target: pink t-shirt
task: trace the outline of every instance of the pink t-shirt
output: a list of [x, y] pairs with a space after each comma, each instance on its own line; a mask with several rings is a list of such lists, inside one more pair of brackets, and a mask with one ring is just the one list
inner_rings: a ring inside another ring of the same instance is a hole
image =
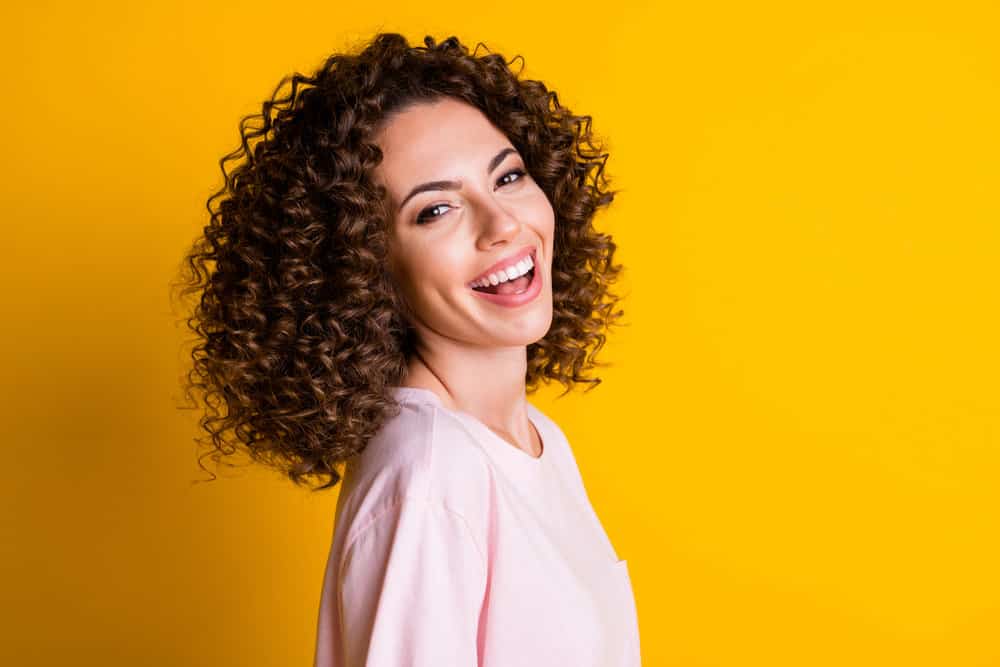
[[528, 402], [528, 415], [544, 443], [538, 459], [506, 442], [473, 415], [445, 407], [435, 393], [423, 388], [393, 387], [402, 412], [385, 423], [362, 454], [348, 461], [336, 508], [332, 544], [324, 576], [315, 655], [315, 667], [553, 667], [639, 667], [640, 655], [636, 607], [626, 560], [620, 560], [589, 501], [571, 447], [558, 425]]

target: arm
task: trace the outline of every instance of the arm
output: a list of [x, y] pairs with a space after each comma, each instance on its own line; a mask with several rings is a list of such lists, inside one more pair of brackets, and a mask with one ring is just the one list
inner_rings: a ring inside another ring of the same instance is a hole
[[358, 532], [346, 550], [340, 573], [340, 599], [345, 667], [391, 666], [404, 667], [476, 666], [478, 662], [478, 623], [486, 586], [485, 559], [464, 518], [441, 504], [416, 497], [404, 497], [385, 509]]

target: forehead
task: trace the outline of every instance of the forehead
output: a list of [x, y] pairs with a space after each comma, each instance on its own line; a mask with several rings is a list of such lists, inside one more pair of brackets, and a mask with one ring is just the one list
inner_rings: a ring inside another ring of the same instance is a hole
[[483, 170], [486, 162], [502, 147], [510, 144], [505, 135], [490, 122], [480, 110], [463, 102], [451, 98], [431, 103], [421, 103], [400, 113], [389, 120], [374, 139], [384, 154], [376, 172], [393, 191], [409, 186], [414, 179], [422, 176], [448, 178], [461, 176], [455, 170], [465, 166]]

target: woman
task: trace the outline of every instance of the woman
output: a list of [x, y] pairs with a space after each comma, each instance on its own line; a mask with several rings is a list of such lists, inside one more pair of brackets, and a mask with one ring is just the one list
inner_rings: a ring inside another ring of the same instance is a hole
[[[261, 126], [244, 135], [240, 165], [226, 176], [225, 197], [188, 259], [194, 273], [189, 287], [203, 295], [191, 326], [205, 339], [196, 352], [191, 384], [215, 395], [228, 411], [202, 420], [212, 437], [215, 459], [243, 448], [255, 459], [279, 467], [295, 482], [326, 475], [328, 489], [343, 478], [322, 592], [315, 659], [317, 667], [375, 665], [628, 665], [639, 665], [638, 627], [626, 561], [619, 559], [590, 504], [570, 447], [561, 429], [525, 399], [541, 381], [600, 383], [584, 375], [604, 341], [603, 330], [622, 315], [609, 289], [622, 267], [612, 264], [615, 243], [591, 226], [593, 215], [615, 197], [600, 184], [606, 156], [593, 146], [589, 117], [572, 115], [540, 81], [520, 80], [500, 54], [472, 55], [455, 37], [413, 48], [398, 34], [379, 34], [360, 53], [333, 55], [314, 76], [294, 75], [290, 95], [264, 104]], [[237, 436], [235, 447], [223, 438], [229, 429]]]

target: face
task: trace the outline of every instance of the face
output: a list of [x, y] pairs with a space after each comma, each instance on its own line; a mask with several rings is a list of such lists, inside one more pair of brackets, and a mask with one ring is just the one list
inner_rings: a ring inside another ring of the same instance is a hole
[[[412, 311], [419, 338], [471, 346], [500, 347], [526, 346], [544, 337], [552, 321], [551, 263], [554, 229], [554, 211], [544, 191], [534, 181], [512, 143], [477, 108], [451, 98], [412, 107], [391, 119], [374, 138], [384, 156], [373, 178], [387, 189], [388, 205], [392, 215], [389, 268]], [[499, 303], [510, 299], [485, 297], [469, 284], [502, 259], [501, 268], [509, 268], [524, 250], [533, 250], [534, 282], [516, 304]], [[454, 181], [422, 187], [418, 187], [434, 181]]]

